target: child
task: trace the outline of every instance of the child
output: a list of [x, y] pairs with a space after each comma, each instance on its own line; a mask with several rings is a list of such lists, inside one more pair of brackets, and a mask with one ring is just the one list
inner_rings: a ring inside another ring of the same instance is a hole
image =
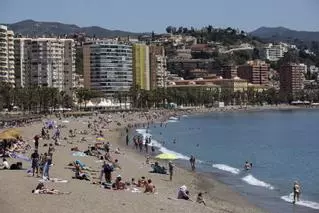
[[196, 201], [197, 203], [202, 204], [203, 203], [206, 207], [206, 204], [204, 200], [201, 192], [199, 193], [198, 194]]

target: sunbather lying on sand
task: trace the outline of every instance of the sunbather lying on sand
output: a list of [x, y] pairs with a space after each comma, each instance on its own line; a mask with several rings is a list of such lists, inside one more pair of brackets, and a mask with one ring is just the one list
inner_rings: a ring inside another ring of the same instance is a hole
[[56, 195], [69, 194], [72, 192], [61, 192], [55, 189], [47, 189], [44, 185], [43, 183], [39, 183], [34, 191], [33, 189], [32, 192], [32, 193], [37, 194], [47, 194]]

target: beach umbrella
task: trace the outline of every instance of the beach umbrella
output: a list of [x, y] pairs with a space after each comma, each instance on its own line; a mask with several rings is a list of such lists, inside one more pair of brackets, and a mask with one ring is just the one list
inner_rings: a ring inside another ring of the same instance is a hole
[[177, 159], [177, 156], [173, 154], [165, 153], [161, 153], [163, 154], [160, 154], [155, 157], [156, 159], [169, 160], [173, 160]]
[[104, 141], [105, 139], [103, 137], [99, 137], [95, 139], [98, 141]]
[[1, 134], [4, 134], [9, 135], [16, 138], [20, 136], [21, 136], [20, 131], [18, 129], [12, 128], [13, 129], [8, 129], [2, 132]]
[[17, 138], [15, 137], [14, 136], [7, 133], [8, 132], [2, 132], [4, 133], [0, 133], [0, 140], [9, 140], [13, 139], [12, 140]]

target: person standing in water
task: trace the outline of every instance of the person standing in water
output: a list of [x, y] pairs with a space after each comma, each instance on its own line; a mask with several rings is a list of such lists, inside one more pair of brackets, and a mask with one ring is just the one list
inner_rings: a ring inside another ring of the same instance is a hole
[[195, 171], [195, 164], [196, 160], [194, 156], [192, 154], [189, 161], [190, 161], [192, 171]]
[[294, 183], [293, 190], [293, 204], [297, 203], [295, 202], [298, 201], [299, 201], [300, 194], [301, 188], [299, 183], [297, 182], [299, 181], [295, 181]]
[[171, 181], [172, 181], [173, 172], [174, 168], [174, 166], [170, 160], [168, 165], [169, 167], [170, 182]]

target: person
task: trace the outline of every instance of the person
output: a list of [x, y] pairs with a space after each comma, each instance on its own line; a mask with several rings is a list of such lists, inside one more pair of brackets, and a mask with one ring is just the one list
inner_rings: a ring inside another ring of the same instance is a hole
[[300, 195], [301, 191], [301, 188], [299, 183], [297, 182], [299, 181], [295, 181], [294, 183], [293, 190], [293, 204], [295, 204], [297, 200], [298, 202], [299, 200]]
[[35, 149], [38, 150], [39, 143], [39, 139], [40, 139], [39, 135], [35, 135], [34, 140]]
[[43, 179], [44, 179], [48, 178], [46, 179], [50, 180], [49, 173], [49, 171], [51, 163], [50, 164], [51, 160], [51, 159], [49, 155], [47, 155], [45, 165], [44, 163], [43, 170]]
[[168, 165], [169, 167], [170, 182], [171, 181], [172, 181], [173, 172], [174, 168], [174, 166], [170, 160]]
[[144, 187], [146, 185], [146, 181], [144, 176], [142, 176], [138, 181], [137, 186], [140, 187]]
[[135, 178], [132, 178], [131, 181], [131, 185], [134, 186], [138, 186], [138, 184], [135, 180]]
[[33, 175], [32, 175], [33, 177], [36, 170], [37, 174], [37, 177], [39, 177], [39, 155], [37, 149], [35, 149], [33, 155], [32, 153], [31, 158], [32, 166], [31, 166], [33, 171]]
[[112, 164], [113, 168], [115, 169], [119, 168], [117, 169], [121, 169], [121, 168], [119, 164], [118, 159], [115, 159], [113, 163]]
[[1, 168], [2, 169], [10, 169], [10, 165], [9, 164], [5, 158], [3, 158], [3, 162]]
[[192, 154], [189, 161], [190, 161], [192, 171], [196, 170], [195, 169], [195, 162], [196, 160], [194, 156]]
[[114, 184], [113, 185], [113, 189], [116, 190], [122, 190], [126, 189], [126, 185], [122, 180], [122, 179], [121, 175], [118, 175]]
[[128, 147], [129, 143], [129, 135], [127, 133], [126, 138], [126, 144]]
[[144, 193], [148, 193], [149, 192], [150, 193], [154, 193], [155, 191], [155, 186], [153, 184], [151, 179], [148, 179], [147, 183], [145, 185], [145, 189]]
[[247, 161], [246, 161], [244, 166], [245, 170], [250, 170], [252, 167], [252, 163], [250, 163]]
[[110, 149], [110, 144], [108, 141], [105, 145], [104, 143], [104, 151], [107, 153], [109, 153]]
[[206, 207], [206, 204], [203, 198], [203, 196], [201, 192], [199, 193], [198, 193], [197, 197], [196, 202], [200, 204], [204, 204]]
[[45, 187], [43, 183], [39, 183], [34, 191], [33, 189], [32, 192], [34, 194], [46, 194], [57, 195], [66, 194], [70, 194], [70, 192], [61, 192], [55, 189], [50, 189], [50, 190]]
[[189, 196], [189, 191], [188, 191], [186, 186], [184, 185], [182, 186], [181, 186], [178, 192], [177, 200], [178, 199], [190, 200], [191, 201], [190, 197]]
[[42, 127], [41, 133], [42, 139], [44, 139], [46, 135], [45, 128], [46, 127]]
[[112, 165], [110, 163], [106, 163], [104, 166], [103, 170], [104, 172], [105, 178], [105, 182], [107, 183], [111, 183], [112, 181], [112, 173], [114, 169]]
[[75, 178], [82, 180], [88, 180], [88, 181], [90, 180], [87, 175], [83, 172], [82, 173], [81, 167], [78, 161], [77, 163], [76, 161], [75, 166]]

